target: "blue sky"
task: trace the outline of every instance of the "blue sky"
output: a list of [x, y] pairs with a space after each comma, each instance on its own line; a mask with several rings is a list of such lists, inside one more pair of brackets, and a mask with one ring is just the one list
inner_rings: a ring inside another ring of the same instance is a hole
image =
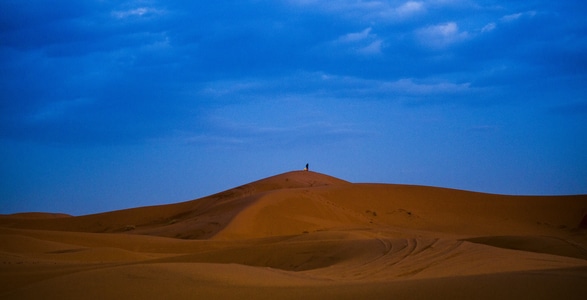
[[581, 1], [496, 1], [454, 0], [374, 1], [264, 0], [214, 1], [130, 1], [0, 0], [0, 213], [31, 211], [63, 212], [78, 215], [139, 206], [179, 202], [201, 197], [275, 174], [300, 169], [310, 162], [310, 169], [354, 182], [402, 183], [438, 186], [502, 194], [587, 194], [587, 18], [587, 4]]

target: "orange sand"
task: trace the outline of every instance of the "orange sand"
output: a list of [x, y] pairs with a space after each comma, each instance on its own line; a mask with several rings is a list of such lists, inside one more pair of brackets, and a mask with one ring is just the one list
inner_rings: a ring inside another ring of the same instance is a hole
[[77, 217], [60, 214], [31, 213], [0, 216], [0, 299], [368, 299], [587, 299], [587, 195], [538, 197], [494, 195], [431, 187], [382, 184], [354, 184], [316, 172], [295, 171], [271, 177], [200, 199], [176, 204], [137, 208]]

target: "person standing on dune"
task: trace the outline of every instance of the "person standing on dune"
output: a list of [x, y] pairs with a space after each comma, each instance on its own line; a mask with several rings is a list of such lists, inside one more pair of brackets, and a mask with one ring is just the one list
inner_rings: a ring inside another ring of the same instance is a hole
[[307, 163], [304, 170], [307, 171], [309, 170], [309, 164]]

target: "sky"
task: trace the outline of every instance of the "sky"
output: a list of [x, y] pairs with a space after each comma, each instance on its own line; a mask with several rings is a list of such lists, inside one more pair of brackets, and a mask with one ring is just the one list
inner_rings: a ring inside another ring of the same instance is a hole
[[0, 0], [0, 214], [37, 211], [82, 215], [141, 206], [174, 203], [199, 198], [283, 172], [302, 169], [308, 162], [311, 170], [354, 182], [416, 184], [502, 194], [525, 195], [587, 194], [587, 1], [509, 0], [363, 0], [240, 0], [236, 1], [140, 0], [122, 1]]

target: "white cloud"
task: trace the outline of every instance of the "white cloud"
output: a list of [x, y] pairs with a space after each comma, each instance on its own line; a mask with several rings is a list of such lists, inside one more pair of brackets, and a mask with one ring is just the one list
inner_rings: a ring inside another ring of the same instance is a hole
[[486, 33], [491, 32], [497, 29], [498, 27], [506, 25], [506, 24], [515, 22], [523, 18], [531, 18], [539, 14], [535, 11], [525, 11], [527, 12], [522, 12], [506, 15], [503, 16], [497, 19], [497, 21], [492, 22], [488, 23], [479, 30], [475, 30], [469, 37], [474, 37], [478, 33], [482, 34]]
[[439, 35], [445, 37], [449, 37], [453, 36], [458, 32], [458, 28], [457, 24], [453, 22], [450, 22], [445, 24], [429, 27], [429, 31], [435, 35]]
[[419, 39], [421, 43], [434, 48], [443, 48], [466, 39], [470, 35], [465, 31], [460, 31], [458, 25], [454, 22], [448, 22], [448, 23], [430, 26], [416, 31], [416, 34]]
[[351, 52], [362, 55], [374, 55], [381, 54], [383, 40], [378, 38], [376, 34], [371, 33], [372, 29], [373, 28], [369, 27], [359, 32], [355, 32], [346, 34], [338, 38], [336, 41], [332, 42], [332, 46], [337, 48], [342, 47], [350, 50]]
[[387, 1], [364, 1], [348, 0], [330, 1], [308, 0], [288, 0], [287, 2], [294, 6], [303, 7], [311, 7], [328, 13], [341, 15], [350, 18], [357, 18], [371, 20], [377, 20], [387, 22], [395, 22], [404, 20], [414, 15], [425, 12], [426, 6], [423, 1], [416, 1], [410, 0], [398, 5], [394, 0], [391, 4]]
[[535, 16], [537, 13], [536, 11], [525, 11], [527, 12], [523, 12], [506, 15], [499, 18], [498, 22], [491, 22], [485, 25], [480, 31], [481, 33], [485, 33], [490, 32], [494, 30], [498, 27], [498, 24], [511, 23], [516, 21], [522, 18], [527, 17], [531, 18]]
[[447, 82], [417, 83], [412, 79], [408, 78], [404, 78], [393, 82], [387, 82], [382, 84], [382, 88], [386, 90], [404, 94], [420, 95], [429, 94], [435, 94], [458, 93], [466, 91], [470, 89], [470, 83], [457, 83]]
[[147, 15], [157, 15], [165, 13], [164, 12], [164, 11], [159, 9], [148, 7], [138, 7], [140, 8], [136, 8], [122, 11], [114, 11], [110, 14], [118, 19], [123, 19], [131, 17], [141, 17]]
[[[453, 95], [460, 95], [472, 92], [479, 92], [479, 88], [471, 86], [470, 82], [454, 82], [441, 78], [423, 79], [403, 78], [396, 80], [377, 80], [351, 76], [344, 76], [320, 72], [303, 72], [280, 78], [254, 79], [245, 79], [241, 81], [225, 82], [211, 82], [208, 87], [200, 91], [200, 96], [216, 97], [218, 89], [222, 89], [222, 95], [234, 100], [244, 95], [244, 99], [254, 99], [255, 104], [263, 99], [269, 103], [273, 103], [278, 99], [273, 97], [267, 98], [268, 91], [279, 90], [279, 97], [280, 105], [288, 105], [295, 108], [303, 103], [311, 103], [310, 99], [336, 99], [336, 101], [343, 99], [363, 100], [368, 99], [399, 99], [404, 96], [409, 96], [411, 100], [420, 99], [426, 99], [430, 96]], [[252, 80], [256, 82], [254, 91], [246, 88]], [[253, 98], [247, 97], [254, 94]], [[214, 86], [214, 90], [209, 89]]]
[[360, 32], [352, 33], [347, 34], [339, 38], [338, 41], [341, 42], [345, 43], [356, 42], [367, 39], [371, 35], [370, 33], [372, 29], [371, 27], [370, 27]]
[[510, 22], [519, 19], [522, 15], [522, 13], [515, 13], [517, 14], [512, 14], [504, 16], [501, 19], [501, 21], [506, 22]]
[[409, 1], [400, 6], [395, 10], [398, 16], [403, 16], [401, 17], [409, 16], [422, 11], [425, 9], [424, 3], [421, 2]]
[[496, 24], [492, 22], [484, 26], [481, 30], [481, 32], [488, 32], [492, 31], [496, 28]]
[[529, 17], [533, 17], [538, 13], [535, 11], [528, 11], [526, 12], [522, 12], [508, 15], [504, 16], [500, 19], [503, 22], [512, 22], [517, 20], [521, 18], [522, 17], [528, 16]]
[[457, 83], [441, 79], [436, 79], [416, 80], [412, 78], [402, 78], [394, 81], [376, 80], [367, 79], [349, 76], [342, 76], [320, 73], [318, 73], [311, 77], [318, 81], [322, 81], [322, 86], [328, 86], [337, 87], [344, 90], [345, 95], [354, 95], [360, 97], [371, 95], [388, 95], [385, 97], [401, 95], [419, 96], [445, 94], [455, 94], [467, 92], [473, 89], [469, 82]]
[[366, 46], [357, 50], [358, 53], [365, 55], [374, 55], [381, 54], [382, 52], [382, 47], [383, 41], [381, 40], [376, 40]]

